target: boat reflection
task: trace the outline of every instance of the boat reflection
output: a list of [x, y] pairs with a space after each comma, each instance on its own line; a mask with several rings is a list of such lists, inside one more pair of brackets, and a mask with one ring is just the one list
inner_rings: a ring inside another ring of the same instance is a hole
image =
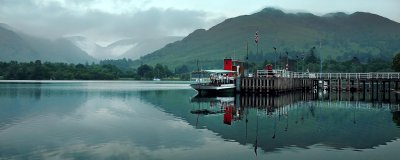
[[[265, 152], [276, 151], [282, 148], [293, 147], [305, 148], [312, 145], [322, 145], [337, 149], [349, 148], [360, 149], [372, 148], [386, 143], [395, 140], [400, 137], [400, 131], [398, 127], [393, 127], [393, 124], [399, 126], [399, 114], [400, 108], [398, 103], [386, 99], [368, 99], [359, 94], [340, 94], [334, 95], [295, 93], [291, 93], [277, 96], [273, 96], [258, 94], [250, 94], [221, 97], [210, 97], [196, 96], [191, 99], [191, 104], [197, 104], [198, 107], [191, 110], [192, 115], [202, 116], [201, 120], [206, 128], [217, 133], [225, 139], [236, 141], [244, 145], [251, 145], [254, 149], [256, 155], [260, 148]], [[217, 113], [212, 115], [202, 113]], [[197, 118], [196, 127], [199, 122], [199, 118]], [[221, 126], [221, 121], [226, 127]], [[387, 123], [387, 121], [391, 121], [395, 123]]]
[[199, 108], [189, 111], [193, 114], [201, 115], [218, 114], [223, 114], [223, 123], [227, 125], [231, 125], [233, 121], [237, 121], [242, 119], [242, 110], [235, 105], [235, 98], [233, 97], [223, 97], [203, 96], [197, 95], [191, 99], [191, 102], [200, 104], [201, 103], [205, 103], [209, 104], [207, 108], [201, 108], [199, 104]]
[[395, 124], [399, 127], [400, 127], [400, 111], [394, 111], [393, 113], [392, 111], [393, 117], [392, 119]]

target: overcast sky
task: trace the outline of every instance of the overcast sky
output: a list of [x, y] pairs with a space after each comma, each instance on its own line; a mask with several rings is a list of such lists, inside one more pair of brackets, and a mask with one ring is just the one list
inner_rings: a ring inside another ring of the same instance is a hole
[[341, 12], [352, 13], [357, 11], [361, 11], [375, 13], [393, 20], [400, 22], [400, 0], [334, 0], [330, 1], [324, 0], [0, 0], [0, 23], [5, 23], [19, 30], [32, 34], [49, 38], [57, 38], [63, 36], [69, 36], [78, 35], [87, 37], [104, 45], [116, 40], [131, 37], [185, 36], [194, 30], [200, 28], [208, 29], [212, 26], [221, 22], [226, 18], [247, 14], [251, 14], [260, 10], [266, 7], [275, 7], [283, 10], [287, 12], [310, 12], [317, 15], [321, 15], [333, 12]]

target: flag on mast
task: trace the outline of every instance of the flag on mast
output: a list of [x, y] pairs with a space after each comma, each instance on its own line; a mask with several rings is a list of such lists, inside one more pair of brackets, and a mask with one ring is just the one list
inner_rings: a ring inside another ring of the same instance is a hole
[[256, 31], [255, 36], [255, 43], [258, 44], [259, 39], [258, 35], [258, 31]]
[[246, 62], [248, 59], [248, 43], [247, 41], [246, 50], [246, 54], [247, 52], [246, 58]]

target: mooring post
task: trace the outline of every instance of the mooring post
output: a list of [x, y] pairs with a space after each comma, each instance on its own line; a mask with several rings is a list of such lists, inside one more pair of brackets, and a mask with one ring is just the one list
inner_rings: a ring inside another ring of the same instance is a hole
[[372, 90], [372, 84], [371, 86], [372, 81], [370, 80], [369, 79], [368, 88], [368, 92], [371, 92]]
[[[364, 89], [362, 90], [363, 96], [363, 101], [365, 101], [366, 90]], [[365, 82], [364, 81], [364, 86], [365, 86]], [[364, 87], [364, 88], [365, 88], [365, 87]]]
[[375, 89], [374, 85], [374, 81], [372, 80], [370, 81], [371, 91], [371, 95], [375, 94], [374, 93], [374, 87]]
[[374, 92], [374, 90], [373, 81], [370, 81], [371, 91], [370, 89], [370, 93], [369, 96], [370, 94], [370, 99], [373, 100]]
[[385, 101], [386, 99], [386, 83], [387, 82], [383, 81], [381, 83], [382, 97], [381, 95], [382, 99], [382, 101]]
[[382, 84], [383, 92], [386, 92], [386, 83], [387, 85], [386, 81], [382, 81]]
[[376, 94], [377, 101], [379, 98], [379, 91], [380, 93], [379, 88], [379, 81], [380, 80], [376, 81], [376, 90], [377, 96]]
[[362, 87], [362, 91], [365, 92], [366, 90], [366, 83], [365, 85], [366, 81], [363, 81]]
[[[398, 81], [395, 81], [395, 91], [398, 91]], [[398, 94], [395, 94], [395, 100], [398, 101]]]
[[391, 97], [391, 82], [389, 79], [388, 84], [388, 99], [390, 103]]

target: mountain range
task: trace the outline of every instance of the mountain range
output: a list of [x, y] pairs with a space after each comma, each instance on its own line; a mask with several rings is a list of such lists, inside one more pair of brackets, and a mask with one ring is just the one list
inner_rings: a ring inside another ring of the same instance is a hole
[[[277, 48], [276, 53], [283, 54], [287, 53], [291, 59], [302, 58], [312, 47], [316, 47], [316, 54], [324, 59], [332, 59], [343, 61], [356, 57], [364, 62], [371, 58], [378, 58], [389, 60], [400, 51], [400, 23], [372, 13], [360, 12], [349, 14], [339, 12], [319, 16], [309, 13], [286, 13], [280, 10], [272, 8], [265, 8], [259, 12], [249, 15], [245, 15], [227, 19], [207, 30], [203, 29], [197, 29], [185, 37], [130, 38], [119, 40], [106, 46], [101, 46], [88, 38], [80, 36], [64, 37], [52, 40], [30, 35], [16, 30], [5, 24], [0, 24], [0, 61], [16, 60], [21, 61], [33, 61], [39, 59], [43, 61], [76, 63], [95, 62], [104, 59], [132, 58], [136, 67], [143, 63], [153, 65], [159, 62], [172, 68], [183, 65], [194, 68], [197, 61], [205, 68], [221, 67], [222, 58], [231, 57], [244, 60], [247, 54], [257, 57], [259, 61], [273, 61], [277, 56], [273, 47]], [[258, 48], [254, 41], [256, 31], [259, 37]]]
[[[323, 59], [333, 59], [341, 61], [347, 60], [356, 57], [363, 61], [368, 61], [369, 58], [379, 58], [388, 60], [392, 58], [394, 54], [400, 52], [400, 25], [399, 23], [375, 14], [362, 12], [357, 12], [350, 14], [341, 13], [341, 12], [328, 14], [321, 16], [314, 15], [310, 13], [286, 13], [280, 10], [272, 8], [265, 8], [259, 12], [249, 15], [245, 15], [227, 19], [221, 23], [214, 26], [207, 30], [203, 29], [196, 30], [183, 39], [167, 45], [161, 49], [142, 57], [136, 64], [145, 63], [150, 64], [163, 63], [173, 68], [183, 64], [194, 67], [197, 60], [204, 67], [221, 67], [221, 62], [224, 57], [235, 57], [243, 60], [247, 53], [247, 45], [251, 54], [262, 54], [263, 60], [272, 61], [276, 58], [274, 47], [277, 48], [276, 52], [286, 54], [286, 51], [291, 59], [304, 56], [312, 47], [316, 47], [317, 56], [321, 55]], [[255, 41], [255, 34], [258, 30], [259, 37], [258, 50]]]
[[132, 38], [119, 40], [104, 47], [97, 44], [89, 39], [85, 37], [79, 36], [74, 36], [70, 37], [65, 37], [75, 45], [90, 55], [100, 60], [105, 59], [114, 59], [127, 58], [135, 60], [145, 55], [163, 47], [167, 44], [173, 42], [177, 41], [182, 39], [184, 37], [172, 36], [161, 37], [149, 38]]
[[30, 35], [26, 33], [16, 30], [12, 27], [2, 23], [0, 25], [0, 61], [9, 61], [13, 60], [25, 62], [38, 60], [54, 62], [79, 63], [94, 62], [105, 59], [110, 59], [129, 58], [134, 60], [163, 47], [164, 46], [169, 43], [182, 39], [182, 37], [176, 37], [172, 36], [152, 38], [134, 38], [119, 40], [104, 47], [99, 45], [95, 42], [83, 36], [77, 36], [63, 37], [53, 40]]
[[0, 61], [9, 61], [13, 60], [26, 62], [38, 60], [56, 62], [82, 63], [87, 62], [93, 62], [97, 60], [87, 54], [79, 48], [67, 40], [62, 38], [53, 40], [31, 36], [27, 34], [21, 32], [15, 31], [10, 27], [3, 23], [0, 27]]

